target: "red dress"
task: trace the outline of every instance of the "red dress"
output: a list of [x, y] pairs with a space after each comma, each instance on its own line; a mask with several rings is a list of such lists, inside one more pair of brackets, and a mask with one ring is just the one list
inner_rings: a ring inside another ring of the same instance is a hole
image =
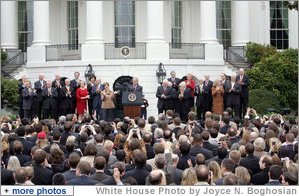
[[88, 99], [82, 99], [80, 98], [85, 97], [88, 95], [88, 91], [89, 90], [85, 89], [78, 88], [76, 91], [76, 102], [77, 114], [84, 114], [84, 110], [88, 110], [87, 109], [86, 105], [87, 107], [86, 100]]
[[185, 80], [186, 86], [187, 89], [188, 87], [191, 91], [191, 96], [194, 97], [195, 83], [195, 82], [192, 78], [189, 82], [189, 80]]

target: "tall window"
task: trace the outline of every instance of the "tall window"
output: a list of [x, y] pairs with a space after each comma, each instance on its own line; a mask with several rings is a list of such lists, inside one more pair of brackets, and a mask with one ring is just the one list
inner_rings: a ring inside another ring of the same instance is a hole
[[288, 22], [288, 8], [283, 5], [283, 1], [270, 1], [270, 44], [278, 49], [286, 49], [289, 47]]
[[120, 47], [124, 46], [135, 47], [135, 1], [129, 0], [123, 0], [121, 1], [115, 1], [114, 3], [115, 19], [115, 47], [119, 48]]
[[172, 35], [172, 48], [181, 48], [182, 36], [182, 2], [180, 1], [175, 1], [173, 2], [172, 11], [172, 27], [171, 31]]
[[78, 1], [67, 1], [67, 23], [68, 39], [69, 49], [72, 50], [78, 49]]
[[220, 43], [224, 45], [222, 46], [226, 49], [231, 46], [231, 1], [216, 1], [216, 7], [217, 13], [216, 17], [217, 33], [217, 37]]
[[25, 52], [27, 51], [27, 47], [30, 46], [33, 40], [33, 1], [18, 1], [18, 48]]

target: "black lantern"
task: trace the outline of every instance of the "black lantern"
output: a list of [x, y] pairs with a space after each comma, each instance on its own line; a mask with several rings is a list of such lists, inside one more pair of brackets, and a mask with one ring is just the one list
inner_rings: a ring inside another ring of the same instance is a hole
[[165, 79], [166, 75], [166, 71], [163, 64], [161, 63], [159, 63], [158, 68], [156, 72], [157, 79], [159, 84], [162, 84], [164, 79]]
[[85, 75], [86, 83], [88, 83], [90, 77], [95, 75], [95, 72], [94, 72], [91, 64], [88, 64], [86, 68]]

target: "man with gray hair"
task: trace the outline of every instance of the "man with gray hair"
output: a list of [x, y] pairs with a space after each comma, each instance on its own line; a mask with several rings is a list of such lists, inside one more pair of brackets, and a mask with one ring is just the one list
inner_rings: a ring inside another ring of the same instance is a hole
[[249, 94], [249, 90], [248, 86], [250, 85], [249, 78], [248, 76], [244, 74], [244, 69], [240, 68], [239, 70], [239, 74], [236, 79], [236, 81], [240, 84], [241, 88], [240, 103], [240, 115], [242, 119], [245, 116], [248, 105]]
[[65, 79], [65, 86], [62, 87], [59, 94], [60, 98], [60, 104], [61, 114], [64, 115], [70, 114], [73, 113], [73, 110], [75, 106], [73, 104], [73, 99], [75, 99], [75, 90], [70, 85], [70, 81], [69, 79]]
[[129, 85], [128, 90], [130, 92], [141, 92], [143, 91], [143, 87], [139, 85], [138, 80], [138, 78], [137, 77], [133, 77], [132, 80], [132, 85]]
[[158, 99], [157, 106], [158, 110], [158, 114], [167, 112], [165, 111], [169, 109], [170, 109], [169, 101], [172, 97], [172, 89], [169, 85], [169, 81], [165, 79], [162, 84], [162, 85], [158, 87], [156, 92], [156, 96]]
[[239, 116], [240, 98], [241, 88], [240, 84], [236, 81], [236, 75], [235, 73], [231, 75], [231, 81], [226, 82], [224, 87], [225, 91], [226, 94], [227, 92], [227, 100], [226, 107], [227, 107], [231, 108], [234, 112], [234, 116]]
[[[170, 73], [171, 77], [167, 79], [171, 84], [172, 89], [172, 93], [174, 94], [178, 91], [180, 80], [180, 79], [176, 77], [176, 73], [175, 71], [171, 71]], [[170, 102], [170, 107], [169, 109], [176, 111], [177, 111], [178, 99], [173, 96], [172, 97], [169, 102]]]
[[36, 115], [41, 119], [42, 105], [43, 102], [42, 91], [46, 86], [46, 81], [44, 79], [44, 74], [42, 73], [39, 74], [39, 80], [34, 83], [34, 87], [36, 91], [36, 104], [34, 104], [33, 115], [33, 116]]
[[178, 91], [176, 96], [179, 100], [178, 105], [178, 109], [177, 113], [179, 113], [182, 120], [185, 124], [187, 121], [187, 116], [189, 112], [189, 106], [193, 104], [189, 102], [193, 100], [189, 99], [191, 98], [191, 90], [188, 88], [186, 88], [186, 84], [185, 82], [181, 82], [179, 85], [179, 91]]

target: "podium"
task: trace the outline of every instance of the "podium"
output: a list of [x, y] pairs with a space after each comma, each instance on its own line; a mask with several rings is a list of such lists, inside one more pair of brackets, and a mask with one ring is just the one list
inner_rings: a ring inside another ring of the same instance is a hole
[[124, 110], [124, 116], [127, 116], [133, 119], [136, 117], [139, 117], [141, 113], [141, 106], [143, 103], [142, 96], [142, 92], [123, 92], [122, 95], [122, 102]]

